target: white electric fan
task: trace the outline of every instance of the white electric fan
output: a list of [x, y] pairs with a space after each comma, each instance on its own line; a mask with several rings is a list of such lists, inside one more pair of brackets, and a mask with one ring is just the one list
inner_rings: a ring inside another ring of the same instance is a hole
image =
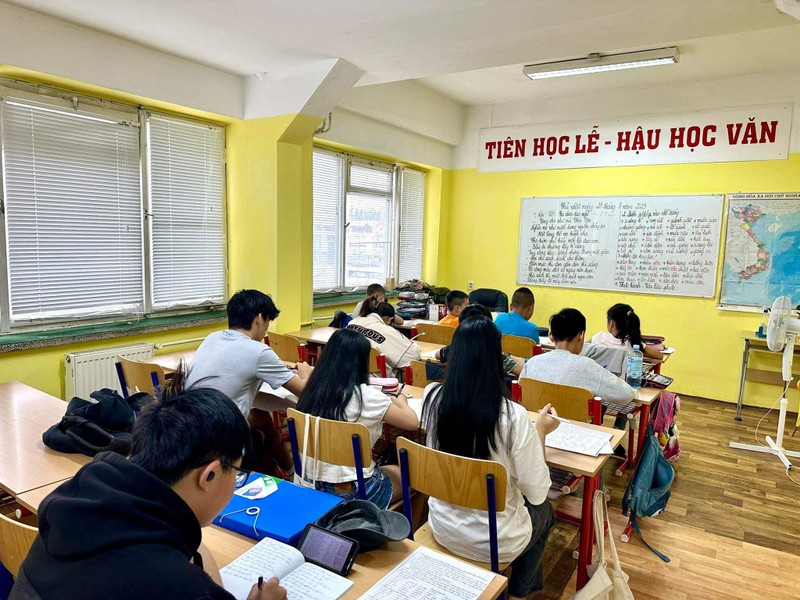
[[794, 353], [794, 343], [796, 334], [800, 333], [800, 319], [794, 317], [795, 313], [792, 309], [790, 296], [781, 296], [775, 299], [771, 309], [767, 330], [767, 346], [772, 351], [779, 352], [783, 349], [782, 368], [782, 375], [784, 382], [783, 394], [780, 400], [780, 407], [777, 437], [775, 441], [769, 436], [764, 437], [769, 446], [763, 446], [730, 442], [729, 447], [734, 448], [772, 454], [778, 457], [787, 469], [792, 469], [792, 464], [787, 457], [800, 458], [800, 452], [788, 451], [784, 450], [783, 445], [784, 429], [788, 404], [786, 393], [792, 379], [792, 364]]

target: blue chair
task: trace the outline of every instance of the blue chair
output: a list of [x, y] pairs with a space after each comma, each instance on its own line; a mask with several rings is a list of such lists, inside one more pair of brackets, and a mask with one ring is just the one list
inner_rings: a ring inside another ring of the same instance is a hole
[[[507, 473], [505, 468], [500, 462], [468, 458], [449, 454], [413, 442], [401, 436], [396, 441], [401, 471], [404, 511], [406, 518], [413, 524], [410, 493], [411, 489], [454, 505], [474, 509], [487, 511], [490, 543], [490, 562], [486, 563], [460, 558], [485, 569], [501, 574], [509, 565], [498, 561], [497, 512], [505, 511]], [[419, 544], [447, 554], [455, 555], [436, 542], [427, 523], [408, 536]]]
[[[308, 419], [309, 432], [306, 450], [308, 457], [330, 464], [351, 467], [356, 469], [358, 498], [366, 500], [366, 488], [363, 473], [363, 465], [372, 462], [369, 431], [364, 424], [330, 420], [305, 414], [293, 408], [287, 408], [289, 435], [295, 471], [298, 477], [303, 477], [301, 454], [298, 439], [305, 440], [305, 430]], [[349, 438], [350, 444], [346, 443]]]

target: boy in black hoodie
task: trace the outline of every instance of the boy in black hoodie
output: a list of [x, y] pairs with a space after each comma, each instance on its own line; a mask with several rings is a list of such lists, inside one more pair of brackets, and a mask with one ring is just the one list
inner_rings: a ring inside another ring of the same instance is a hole
[[[39, 534], [21, 568], [9, 600], [91, 600], [161, 598], [188, 600], [234, 600], [221, 586], [217, 566], [201, 542], [201, 532], [228, 503], [235, 488], [245, 483], [248, 473], [239, 468], [249, 433], [248, 424], [234, 403], [222, 393], [211, 389], [195, 389], [152, 405], [142, 413], [134, 429], [131, 459], [110, 452], [102, 453], [44, 500], [39, 510]], [[286, 592], [274, 577], [259, 588], [254, 584], [247, 600], [285, 600]]]

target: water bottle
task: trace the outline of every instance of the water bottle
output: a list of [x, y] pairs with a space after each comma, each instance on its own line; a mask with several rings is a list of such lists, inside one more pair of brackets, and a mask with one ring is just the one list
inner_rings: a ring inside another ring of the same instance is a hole
[[640, 349], [639, 345], [634, 345], [632, 350], [627, 359], [626, 370], [626, 383], [635, 390], [638, 390], [641, 384], [643, 365], [643, 355]]

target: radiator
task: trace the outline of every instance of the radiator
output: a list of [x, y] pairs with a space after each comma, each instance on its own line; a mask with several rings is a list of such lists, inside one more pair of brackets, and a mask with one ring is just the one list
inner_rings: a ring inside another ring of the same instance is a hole
[[88, 399], [91, 392], [104, 388], [108, 388], [122, 392], [115, 366], [117, 355], [133, 360], [145, 360], [154, 357], [154, 345], [149, 343], [138, 344], [65, 354], [65, 389], [67, 401], [74, 396]]

